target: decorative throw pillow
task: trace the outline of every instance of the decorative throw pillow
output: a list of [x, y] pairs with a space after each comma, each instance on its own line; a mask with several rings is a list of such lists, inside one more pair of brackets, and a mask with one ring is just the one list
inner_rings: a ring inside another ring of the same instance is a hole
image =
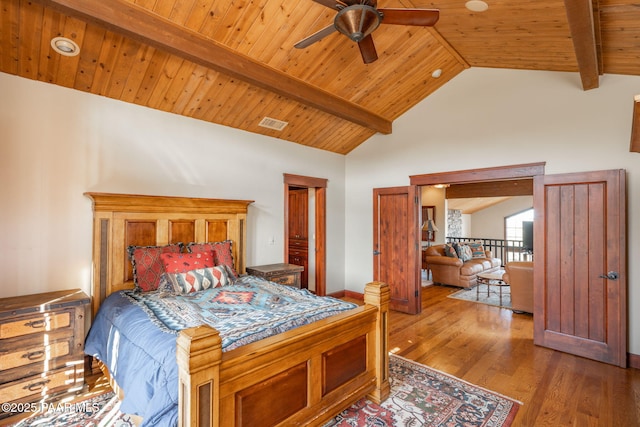
[[165, 270], [160, 256], [164, 253], [180, 253], [184, 244], [179, 243], [163, 246], [128, 246], [128, 253], [132, 263], [134, 284], [136, 290], [144, 292], [153, 291], [157, 290], [161, 276]]
[[184, 273], [193, 270], [207, 268], [215, 266], [214, 259], [212, 251], [202, 251], [204, 252], [192, 253], [164, 253], [160, 255], [161, 259], [163, 263], [165, 272], [172, 274], [175, 273]]
[[175, 292], [180, 294], [196, 292], [212, 288], [229, 285], [229, 280], [225, 266], [219, 266], [217, 267], [212, 267], [192, 270], [180, 273], [167, 273], [166, 275], [169, 280], [173, 284], [173, 288]]
[[480, 242], [471, 242], [468, 244], [471, 249], [472, 253], [472, 258], [485, 258], [486, 256], [484, 248], [482, 243]]
[[444, 249], [445, 256], [454, 258], [458, 258], [458, 256], [456, 250], [453, 246], [449, 244], [445, 244]]
[[467, 245], [459, 245], [458, 248], [458, 257], [464, 262], [468, 261], [468, 260], [472, 259], [472, 253], [471, 248]]
[[191, 253], [196, 253], [206, 251], [213, 251], [214, 257], [215, 266], [226, 265], [231, 280], [238, 279], [238, 274], [234, 267], [234, 261], [232, 253], [232, 240], [226, 240], [221, 242], [197, 243], [189, 243], [187, 246], [187, 250]]

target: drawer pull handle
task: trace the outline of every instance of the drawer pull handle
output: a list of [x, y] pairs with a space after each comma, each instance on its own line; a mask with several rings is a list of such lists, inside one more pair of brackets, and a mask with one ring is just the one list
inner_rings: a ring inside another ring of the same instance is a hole
[[38, 319], [40, 320], [35, 320], [25, 323], [25, 326], [33, 328], [41, 328], [45, 326], [47, 322], [46, 321], [45, 319]]
[[29, 360], [36, 360], [42, 358], [45, 354], [45, 352], [41, 350], [37, 351], [35, 351], [33, 352], [27, 353], [22, 356], [23, 358], [27, 358]]
[[50, 382], [50, 380], [45, 380], [43, 381], [42, 381], [25, 386], [24, 389], [27, 389], [32, 392], [39, 391], [43, 389], [46, 384]]

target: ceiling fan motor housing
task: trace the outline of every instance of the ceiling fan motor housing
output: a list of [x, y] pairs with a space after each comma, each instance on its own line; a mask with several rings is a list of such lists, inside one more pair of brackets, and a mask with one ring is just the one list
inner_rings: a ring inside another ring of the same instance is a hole
[[366, 4], [354, 4], [340, 10], [336, 16], [334, 22], [335, 28], [341, 33], [345, 35], [355, 42], [359, 42], [373, 32], [380, 24], [383, 17], [381, 13], [375, 8]]

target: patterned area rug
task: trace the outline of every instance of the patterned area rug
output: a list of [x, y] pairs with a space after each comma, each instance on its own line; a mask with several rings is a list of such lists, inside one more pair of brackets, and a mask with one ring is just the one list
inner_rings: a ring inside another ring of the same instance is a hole
[[[501, 286], [491, 285], [489, 288], [489, 294], [487, 295], [487, 285], [477, 285], [481, 287], [479, 290], [475, 287], [471, 289], [464, 289], [449, 295], [447, 297], [468, 301], [506, 308], [511, 308], [511, 295], [509, 286]], [[500, 302], [500, 288], [502, 288], [502, 305]]]
[[[391, 394], [380, 406], [366, 399], [362, 399], [327, 423], [324, 427], [414, 427], [425, 426], [458, 427], [507, 427], [511, 425], [521, 403], [456, 378], [428, 367], [395, 355], [390, 355], [390, 372]], [[129, 417], [119, 412], [119, 402], [113, 392], [107, 390], [82, 400], [66, 403], [51, 404], [47, 409], [11, 426], [17, 427], [36, 426], [53, 427], [131, 427], [135, 425]]]
[[511, 426], [521, 403], [420, 364], [391, 354], [390, 361], [391, 396], [380, 405], [374, 403], [366, 399], [362, 399], [327, 423], [324, 427], [359, 427], [364, 426], [387, 427], [412, 427], [425, 426], [464, 427], [483, 426], [490, 427]]
[[60, 402], [43, 405], [41, 411], [32, 415], [28, 418], [10, 425], [16, 427], [37, 426], [50, 427], [135, 427], [134, 423], [128, 416], [119, 412], [119, 401], [113, 392], [108, 390], [93, 395], [87, 398], [69, 402]]

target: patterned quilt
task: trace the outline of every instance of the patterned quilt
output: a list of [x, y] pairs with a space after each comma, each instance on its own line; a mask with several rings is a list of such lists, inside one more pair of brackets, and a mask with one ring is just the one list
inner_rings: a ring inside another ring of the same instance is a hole
[[354, 304], [327, 297], [319, 298], [307, 291], [273, 283], [253, 276], [244, 276], [232, 285], [175, 297], [158, 291], [141, 294], [127, 291], [113, 293], [103, 302], [93, 322], [85, 343], [85, 353], [101, 359], [124, 392], [120, 410], [125, 413], [139, 415], [144, 418], [141, 427], [176, 427], [178, 422], [178, 369], [176, 361], [176, 338], [179, 330], [205, 323], [215, 327], [220, 333], [224, 351], [354, 308]]
[[238, 279], [233, 285], [215, 288], [200, 292], [175, 296], [162, 293], [136, 293], [132, 291], [123, 291], [128, 298], [143, 309], [153, 323], [165, 332], [177, 334], [180, 330], [199, 325], [206, 324], [216, 328], [220, 333], [223, 351], [227, 351], [252, 342], [286, 331], [295, 327], [310, 323], [356, 307], [357, 305], [329, 297], [319, 298], [307, 290], [281, 285], [253, 276], [245, 276]]

